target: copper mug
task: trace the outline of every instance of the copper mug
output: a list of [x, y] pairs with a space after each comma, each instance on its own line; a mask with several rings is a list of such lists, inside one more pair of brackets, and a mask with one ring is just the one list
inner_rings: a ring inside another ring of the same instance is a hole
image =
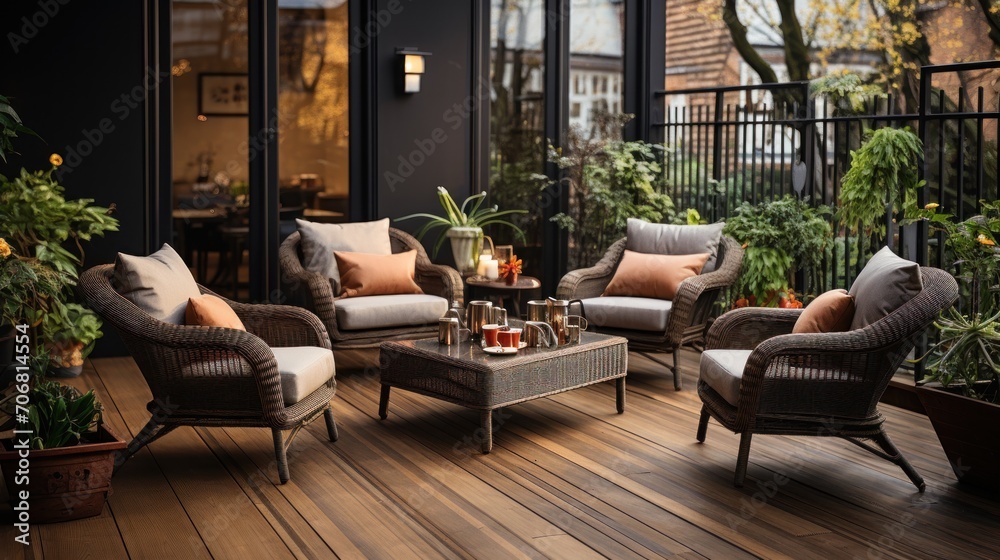
[[481, 340], [482, 332], [482, 326], [493, 323], [493, 302], [482, 300], [468, 302], [466, 313], [466, 326], [470, 331], [472, 340], [477, 342]]
[[565, 317], [570, 316], [570, 306], [574, 303], [578, 302], [582, 304], [582, 301], [578, 299], [570, 300], [562, 300], [550, 297], [546, 299], [547, 305], [547, 322], [551, 325], [557, 336], [559, 345], [563, 345], [568, 343], [569, 339], [566, 327]]
[[459, 319], [454, 317], [443, 317], [439, 319], [438, 343], [442, 345], [452, 346], [458, 344], [469, 337], [469, 330], [462, 328]]

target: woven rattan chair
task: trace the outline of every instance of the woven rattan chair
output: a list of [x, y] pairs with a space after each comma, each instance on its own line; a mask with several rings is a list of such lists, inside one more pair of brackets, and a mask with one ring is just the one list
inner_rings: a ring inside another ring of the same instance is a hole
[[[428, 338], [437, 333], [437, 324], [431, 324], [361, 330], [347, 330], [339, 328], [336, 308], [339, 297], [335, 297], [329, 279], [321, 275], [305, 269], [302, 264], [300, 232], [294, 232], [282, 243], [279, 253], [283, 285], [293, 302], [299, 304], [316, 313], [327, 327], [334, 348], [352, 348], [377, 347], [382, 341]], [[417, 250], [415, 281], [426, 294], [439, 296], [450, 302], [462, 302], [464, 286], [460, 274], [451, 267], [432, 264], [423, 247], [416, 239], [401, 230], [388, 228], [393, 254], [412, 250]]]
[[[145, 446], [180, 426], [253, 427], [271, 427], [280, 481], [285, 484], [289, 478], [286, 450], [298, 431], [312, 420], [324, 415], [330, 441], [337, 441], [338, 434], [330, 402], [335, 393], [336, 384], [334, 378], [291, 405], [285, 405], [277, 362], [271, 348], [309, 346], [330, 349], [330, 342], [323, 324], [316, 316], [306, 310], [292, 306], [243, 304], [226, 300], [247, 328], [247, 332], [231, 329], [171, 324], [156, 320], [118, 293], [112, 285], [113, 265], [100, 265], [85, 271], [80, 277], [80, 288], [90, 306], [119, 331], [149, 387], [154, 399], [146, 406], [153, 416], [123, 451], [119, 464]], [[201, 293], [213, 293], [200, 285]]]
[[863, 328], [844, 332], [813, 334], [790, 334], [802, 309], [743, 308], [725, 313], [713, 323], [707, 336], [706, 349], [750, 350], [739, 384], [738, 403], [735, 407], [701, 378], [697, 390], [703, 402], [697, 438], [704, 443], [709, 417], [741, 436], [734, 485], [742, 486], [746, 473], [752, 434], [769, 434], [841, 437], [878, 456], [900, 466], [920, 492], [925, 488], [924, 481], [893, 444], [883, 428], [884, 418], [877, 409], [878, 402], [893, 375], [928, 326], [957, 299], [957, 284], [951, 275], [938, 269], [921, 267], [923, 290], [887, 316]]
[[[665, 330], [659, 332], [655, 331], [614, 328], [596, 328], [599, 332], [625, 337], [629, 342], [629, 349], [644, 352], [660, 352], [672, 354], [673, 363], [669, 364], [647, 355], [651, 359], [672, 371], [675, 390], [681, 390], [681, 380], [677, 366], [678, 350], [682, 345], [694, 343], [704, 339], [705, 327], [720, 293], [736, 281], [742, 262], [743, 250], [737, 242], [730, 237], [722, 236], [719, 245], [715, 270], [686, 279], [680, 285], [671, 306]], [[601, 260], [593, 267], [573, 271], [565, 275], [560, 282], [557, 291], [557, 297], [568, 300], [594, 298], [601, 296], [613, 277], [624, 254], [627, 239], [623, 238], [612, 245]]]

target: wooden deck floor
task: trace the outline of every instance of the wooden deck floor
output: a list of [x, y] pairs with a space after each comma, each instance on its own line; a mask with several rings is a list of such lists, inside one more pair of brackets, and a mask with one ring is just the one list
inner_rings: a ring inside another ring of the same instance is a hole
[[[615, 415], [613, 384], [602, 384], [511, 407], [504, 412], [491, 455], [480, 455], [475, 437], [479, 413], [401, 391], [394, 392], [387, 421], [377, 420], [378, 382], [373, 353], [338, 354], [339, 384], [335, 406], [341, 438], [329, 444], [321, 421], [301, 432], [290, 453], [292, 482], [278, 486], [269, 431], [261, 429], [178, 429], [126, 462], [114, 480], [114, 494], [101, 517], [34, 528], [31, 548], [14, 543], [8, 507], [0, 530], [0, 558], [180, 558], [514, 558], [525, 557], [582, 558], [997, 558], [1000, 554], [1000, 503], [958, 487], [926, 417], [884, 405], [889, 433], [929, 484], [926, 493], [918, 494], [899, 469], [839, 440], [761, 436], [754, 439], [747, 485], [741, 490], [731, 486], [738, 439], [713, 422], [704, 445], [694, 439], [700, 404], [693, 389], [696, 354], [682, 355], [686, 389], [677, 393], [656, 364], [632, 353], [626, 414]], [[130, 358], [95, 360], [77, 382], [97, 389], [106, 405], [108, 422], [123, 436], [136, 433], [147, 419], [148, 388]]]

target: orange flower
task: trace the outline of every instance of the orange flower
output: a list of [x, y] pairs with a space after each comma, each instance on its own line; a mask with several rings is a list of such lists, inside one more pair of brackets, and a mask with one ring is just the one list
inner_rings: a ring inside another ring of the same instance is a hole
[[991, 246], [995, 246], [996, 244], [994, 241], [983, 234], [979, 234], [977, 237], [978, 242], [984, 245]]
[[521, 274], [523, 261], [515, 256], [512, 256], [509, 262], [499, 265], [499, 270], [500, 276], [505, 277], [509, 274]]
[[0, 238], [0, 256], [5, 258], [11, 255], [12, 251], [8, 243], [2, 238]]
[[58, 154], [52, 153], [49, 158], [50, 163], [54, 166], [57, 167], [63, 164], [63, 158]]
[[924, 206], [924, 208], [928, 210], [932, 210], [937, 208], [941, 205], [937, 203], [930, 203]]

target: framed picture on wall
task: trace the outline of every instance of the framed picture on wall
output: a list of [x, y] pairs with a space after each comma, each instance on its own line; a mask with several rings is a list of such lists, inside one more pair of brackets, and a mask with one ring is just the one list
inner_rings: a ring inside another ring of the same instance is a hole
[[198, 114], [208, 116], [247, 116], [249, 109], [249, 98], [248, 75], [244, 73], [201, 73], [198, 77]]

